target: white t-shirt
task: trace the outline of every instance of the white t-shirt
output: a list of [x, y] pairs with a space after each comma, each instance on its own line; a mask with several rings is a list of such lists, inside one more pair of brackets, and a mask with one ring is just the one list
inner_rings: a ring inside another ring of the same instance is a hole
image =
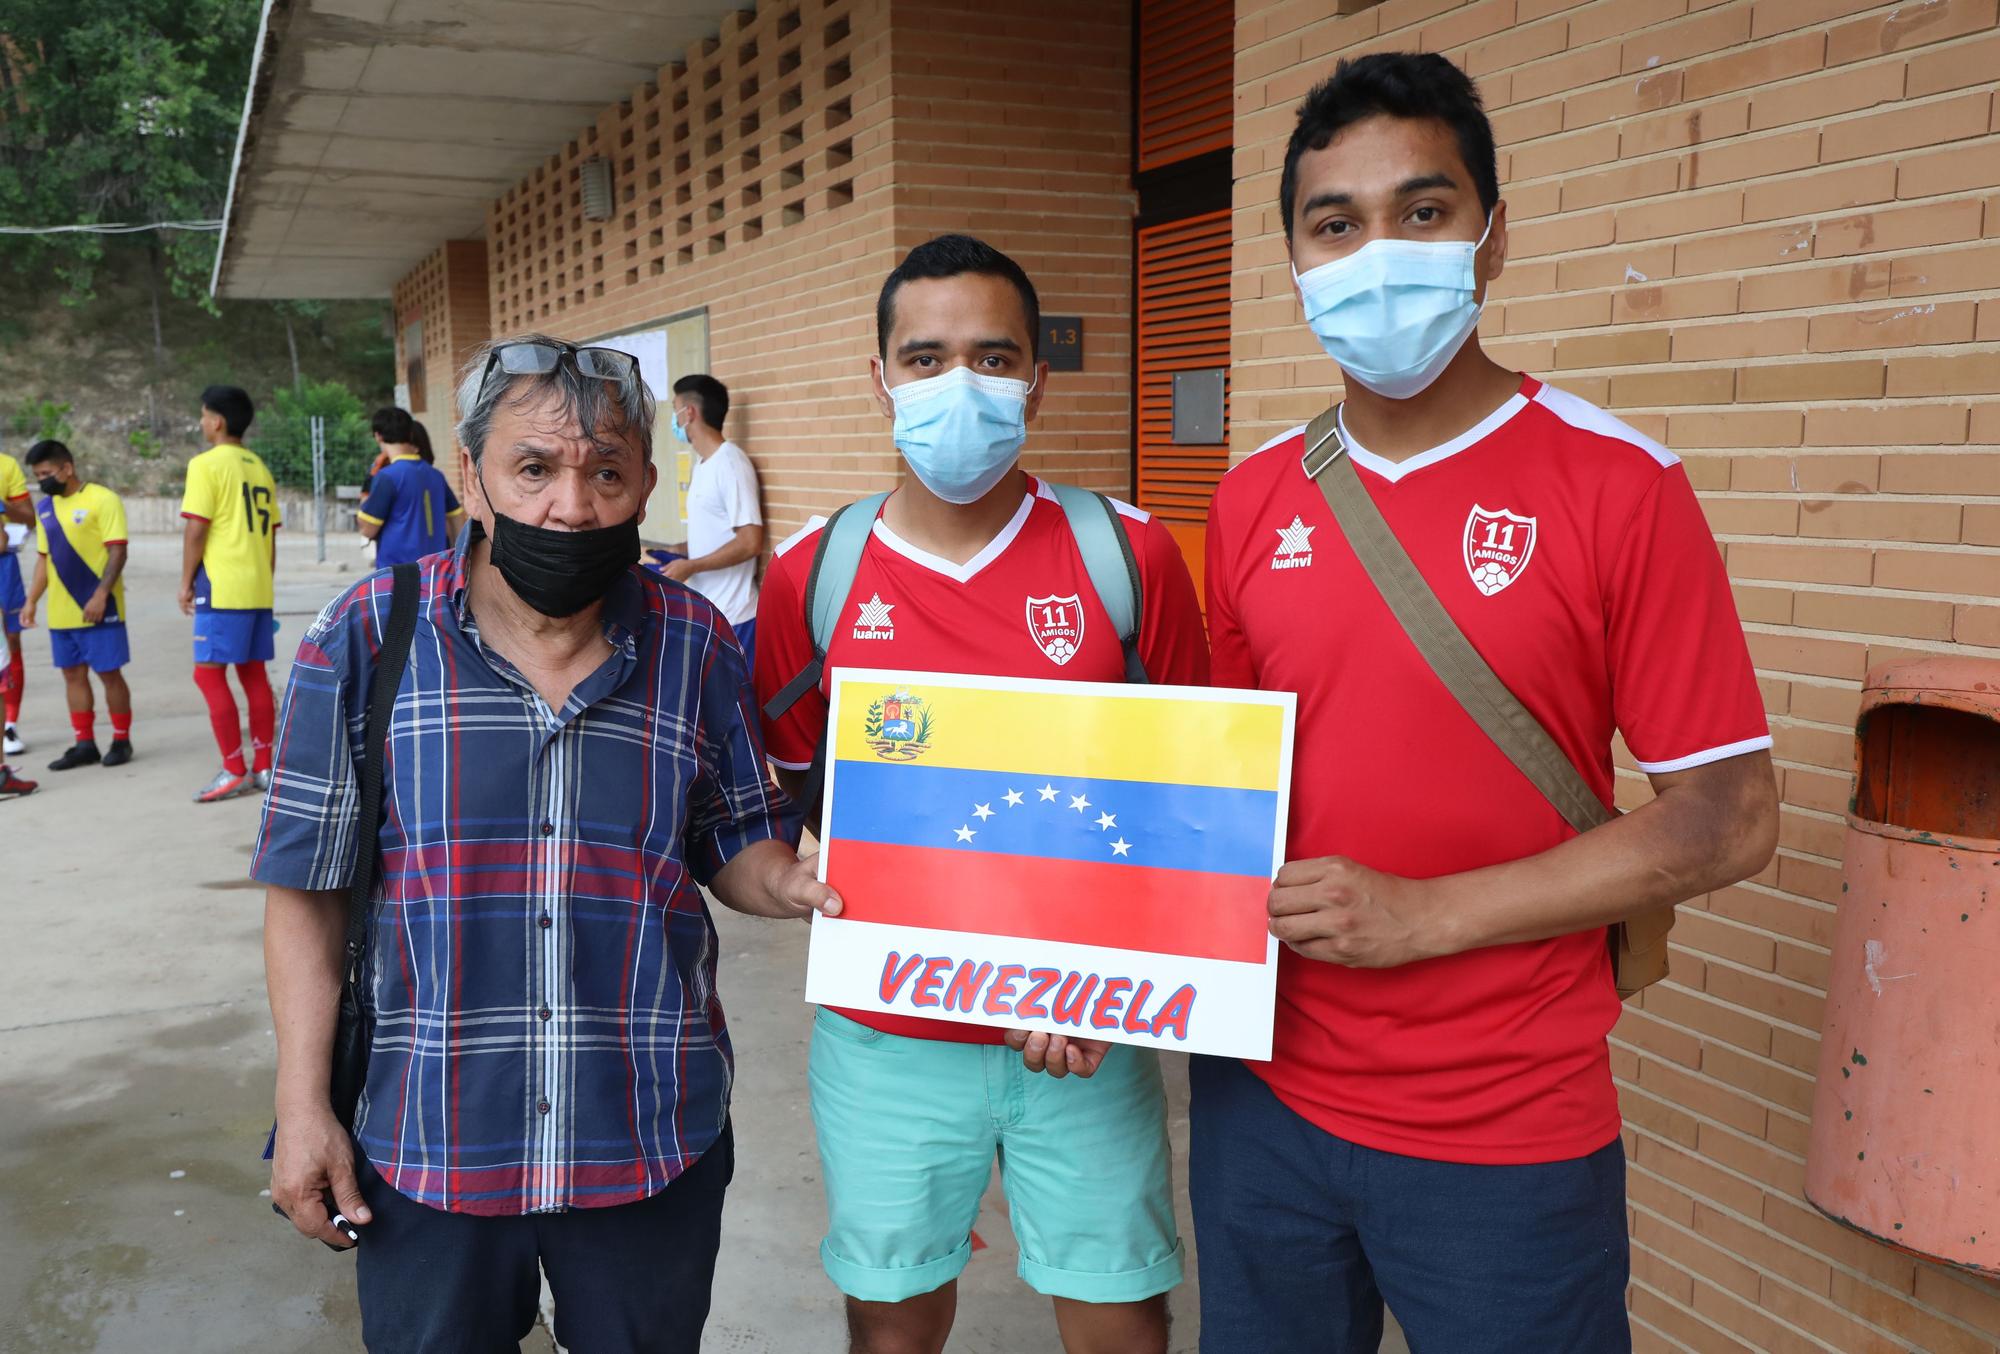
[[[757, 474], [745, 452], [733, 442], [726, 441], [707, 459], [695, 453], [688, 493], [688, 556], [696, 560], [730, 543], [738, 527], [762, 524]], [[688, 583], [712, 601], [734, 627], [754, 618], [756, 611], [755, 570], [755, 557], [733, 566], [696, 573]]]

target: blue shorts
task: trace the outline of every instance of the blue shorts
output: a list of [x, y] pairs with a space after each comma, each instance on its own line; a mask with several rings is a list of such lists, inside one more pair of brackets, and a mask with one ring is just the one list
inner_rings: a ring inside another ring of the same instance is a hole
[[1113, 1046], [1094, 1077], [1056, 1079], [1024, 1069], [1021, 1054], [1003, 1045], [930, 1040], [880, 1033], [822, 1007], [816, 1015], [809, 1059], [810, 1096], [829, 1210], [829, 1231], [820, 1250], [823, 1268], [842, 1293], [864, 1301], [901, 1302], [956, 1280], [972, 1254], [971, 1231], [997, 1155], [1025, 1282], [1042, 1294], [1093, 1303], [1132, 1303], [1169, 1291], [1183, 1278], [1183, 1256], [1173, 1210], [1164, 1088], [1153, 1050]]
[[94, 672], [103, 673], [118, 670], [130, 662], [130, 652], [126, 626], [122, 621], [71, 629], [51, 629], [50, 634], [54, 666], [65, 669], [86, 665]]
[[195, 663], [230, 664], [272, 661], [274, 654], [274, 618], [271, 609], [217, 609], [206, 607], [198, 597], [193, 627], [193, 650]]
[[732, 628], [744, 655], [747, 670], [754, 672], [754, 657], [757, 622], [754, 617]]
[[20, 568], [18, 556], [8, 553], [0, 562], [0, 609], [4, 609], [4, 628], [6, 634], [18, 634], [21, 628], [20, 613], [26, 602], [26, 592]]
[[1522, 1165], [1473, 1165], [1421, 1159], [1364, 1147], [1326, 1132], [1282, 1103], [1264, 1081], [1235, 1059], [1193, 1057], [1189, 1189], [1196, 1226], [1203, 1354], [1375, 1354], [1383, 1334], [1385, 1296], [1413, 1350], [1479, 1351], [1483, 1354], [1628, 1354], [1632, 1347], [1624, 1300], [1629, 1266], [1625, 1211], [1625, 1161], [1619, 1140], [1578, 1159]]

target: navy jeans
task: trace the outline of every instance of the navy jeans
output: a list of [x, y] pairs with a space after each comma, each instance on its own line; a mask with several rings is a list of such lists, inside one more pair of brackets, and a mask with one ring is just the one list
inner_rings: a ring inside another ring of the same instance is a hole
[[726, 1129], [711, 1149], [660, 1193], [636, 1204], [522, 1216], [486, 1217], [449, 1213], [412, 1201], [393, 1190], [363, 1158], [360, 1164], [362, 1192], [375, 1218], [362, 1231], [356, 1258], [364, 1344], [374, 1354], [515, 1354], [537, 1317], [541, 1269], [545, 1267], [555, 1301], [556, 1339], [574, 1354], [697, 1354], [709, 1308], [725, 1190], [733, 1174], [733, 1135]]
[[1623, 1152], [1619, 1141], [1577, 1160], [1525, 1165], [1469, 1165], [1420, 1159], [1366, 1148], [1327, 1133], [1281, 1103], [1264, 1082], [1234, 1059], [1193, 1057], [1189, 1180], [1199, 1258], [1201, 1354], [1377, 1354], [1387, 1298], [1415, 1354], [1626, 1354], [1632, 1348], [1624, 1301], [1628, 1273]]

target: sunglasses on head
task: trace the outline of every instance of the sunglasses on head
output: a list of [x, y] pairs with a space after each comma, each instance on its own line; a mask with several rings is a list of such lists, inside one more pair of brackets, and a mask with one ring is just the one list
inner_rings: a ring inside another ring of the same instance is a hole
[[482, 375], [479, 388], [482, 396], [496, 368], [507, 376], [544, 375], [554, 372], [566, 359], [579, 376], [598, 379], [613, 383], [622, 383], [632, 376], [636, 367], [636, 359], [628, 353], [604, 347], [582, 347], [564, 342], [535, 340], [505, 343], [490, 351]]

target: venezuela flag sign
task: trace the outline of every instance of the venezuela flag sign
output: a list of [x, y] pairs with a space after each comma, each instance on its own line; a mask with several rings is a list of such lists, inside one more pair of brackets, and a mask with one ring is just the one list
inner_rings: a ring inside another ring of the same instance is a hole
[[1284, 858], [1294, 712], [1292, 694], [845, 669], [833, 671], [820, 873], [846, 900], [841, 918], [814, 917], [806, 999], [828, 1005], [1262, 1059], [1270, 1055], [1277, 945], [1266, 929], [1268, 885]]

